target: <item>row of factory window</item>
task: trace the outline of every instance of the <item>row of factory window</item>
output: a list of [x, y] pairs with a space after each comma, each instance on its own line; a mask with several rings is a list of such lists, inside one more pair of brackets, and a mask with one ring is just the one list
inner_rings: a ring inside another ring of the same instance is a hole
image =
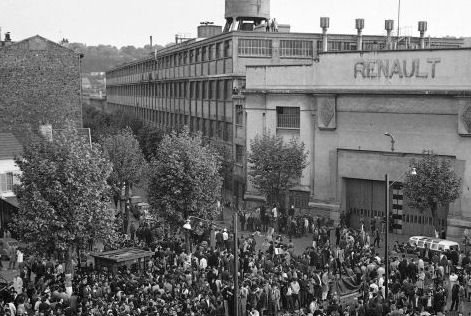
[[115, 95], [120, 96], [124, 96], [174, 98], [198, 99], [219, 100], [231, 100], [234, 93], [237, 94], [238, 90], [233, 88], [233, 79], [221, 79], [219, 80], [189, 81], [180, 81], [156, 82], [143, 84], [122, 86], [112, 86], [107, 88], [107, 94], [111, 96]]
[[202, 62], [232, 57], [232, 41], [229, 40], [219, 42], [196, 48], [180, 51], [170, 55], [160, 56], [157, 53], [155, 58], [143, 61], [134, 65], [130, 65], [124, 68], [111, 71], [107, 73], [108, 79], [118, 77], [154, 71], [161, 69], [171, 68], [186, 65]]
[[[280, 57], [313, 57], [314, 53], [314, 44], [315, 42], [317, 51], [322, 51], [322, 40], [313, 41], [307, 40], [280, 40], [279, 51]], [[273, 45], [272, 40], [266, 39], [240, 39], [238, 46], [238, 55], [248, 57], [252, 56], [265, 57], [271, 57], [273, 54]], [[348, 41], [334, 40], [332, 41], [328, 41], [328, 51], [352, 51], [357, 50], [357, 41]], [[385, 41], [363, 40], [362, 50], [381, 50], [385, 48], [386, 43]]]
[[[266, 39], [239, 39], [238, 48], [238, 56], [252, 56], [271, 57], [273, 53], [273, 44], [272, 40]], [[280, 57], [313, 57], [313, 41], [303, 40], [280, 40]]]
[[137, 116], [143, 120], [165, 128], [172, 129], [180, 128], [184, 126], [188, 126], [191, 132], [201, 132], [204, 137], [216, 137], [228, 142], [232, 142], [233, 130], [232, 132], [233, 125], [232, 123], [204, 118], [181, 114], [164, 111], [155, 110], [110, 103], [110, 106], [121, 110], [133, 112]]

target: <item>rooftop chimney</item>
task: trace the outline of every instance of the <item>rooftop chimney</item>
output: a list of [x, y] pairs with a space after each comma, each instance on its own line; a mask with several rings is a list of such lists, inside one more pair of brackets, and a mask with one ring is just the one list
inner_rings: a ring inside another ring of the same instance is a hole
[[357, 36], [358, 34], [357, 41], [357, 50], [362, 50], [362, 31], [364, 28], [364, 19], [360, 18], [359, 18], [355, 20], [355, 26], [357, 30]]
[[327, 34], [327, 30], [329, 27], [330, 20], [329, 17], [321, 17], [320, 20], [320, 27], [322, 28], [323, 36], [322, 52], [327, 52], [328, 48], [328, 41]]
[[388, 50], [390, 50], [394, 47], [392, 47], [392, 42], [391, 35], [392, 31], [394, 28], [394, 20], [385, 20], [385, 30], [387, 31], [387, 35], [386, 46]]
[[419, 21], [418, 24], [418, 30], [420, 33], [420, 49], [425, 49], [425, 36], [424, 38], [425, 33], [427, 30], [427, 22], [425, 21]]

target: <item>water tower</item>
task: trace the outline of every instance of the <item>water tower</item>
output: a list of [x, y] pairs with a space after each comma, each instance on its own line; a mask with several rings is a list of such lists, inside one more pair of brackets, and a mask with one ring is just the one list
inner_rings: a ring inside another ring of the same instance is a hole
[[267, 24], [270, 18], [270, 0], [225, 0], [225, 14], [226, 24], [224, 28], [224, 33], [233, 30], [243, 30], [250, 31], [266, 20]]

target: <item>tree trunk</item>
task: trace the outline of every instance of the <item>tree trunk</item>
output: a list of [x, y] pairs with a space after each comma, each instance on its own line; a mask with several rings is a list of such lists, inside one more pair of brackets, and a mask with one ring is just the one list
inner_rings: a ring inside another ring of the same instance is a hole
[[113, 195], [113, 201], [116, 209], [118, 208], [118, 204], [120, 201], [120, 194], [117, 194], [116, 191]]
[[437, 237], [436, 235], [438, 234], [438, 238], [441, 238], [440, 231], [440, 229], [437, 216], [437, 211], [438, 207], [437, 204], [435, 204], [431, 206], [431, 213], [433, 226], [435, 231], [435, 236], [433, 237]]
[[[74, 250], [72, 245], [70, 245], [67, 250], [66, 249], [64, 260], [65, 258], [65, 269], [64, 267], [65, 274], [73, 274], [73, 266], [72, 262], [73, 250]], [[77, 248], [78, 250], [78, 247]]]
[[132, 206], [130, 202], [129, 201], [129, 184], [127, 183], [125, 183], [125, 206], [123, 216], [123, 231], [126, 235], [128, 233], [129, 219], [129, 215], [130, 209]]

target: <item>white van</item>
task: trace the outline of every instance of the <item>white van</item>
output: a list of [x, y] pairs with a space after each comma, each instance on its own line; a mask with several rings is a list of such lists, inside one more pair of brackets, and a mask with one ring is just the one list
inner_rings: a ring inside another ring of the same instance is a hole
[[422, 236], [413, 236], [409, 238], [409, 243], [411, 246], [414, 245], [418, 248], [425, 248], [425, 244], [431, 250], [443, 252], [449, 250], [455, 250], [460, 251], [460, 247], [459, 243], [452, 241], [444, 239]]

